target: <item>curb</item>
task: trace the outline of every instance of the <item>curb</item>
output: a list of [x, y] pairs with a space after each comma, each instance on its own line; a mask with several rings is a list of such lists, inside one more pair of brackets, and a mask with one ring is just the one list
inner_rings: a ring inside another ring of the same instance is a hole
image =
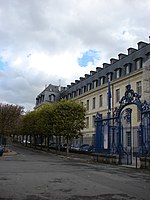
[[6, 157], [4, 156], [10, 156], [17, 155], [17, 153], [13, 151], [9, 151], [11, 152], [4, 152], [2, 156]]

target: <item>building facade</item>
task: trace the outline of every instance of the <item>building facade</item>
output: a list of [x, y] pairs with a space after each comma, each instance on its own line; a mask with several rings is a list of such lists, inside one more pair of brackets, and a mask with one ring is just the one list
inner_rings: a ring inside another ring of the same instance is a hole
[[36, 98], [36, 104], [34, 108], [34, 109], [38, 109], [39, 107], [45, 103], [52, 103], [56, 101], [60, 100], [61, 96], [61, 93], [67, 88], [63, 87], [50, 84], [49, 85], [45, 87], [45, 88]]
[[[150, 102], [150, 44], [141, 41], [137, 45], [137, 49], [131, 47], [127, 49], [127, 54], [119, 53], [117, 58], [111, 58], [109, 63], [103, 63], [103, 67], [97, 67], [95, 71], [90, 71], [90, 74], [85, 74], [85, 76], [81, 77], [73, 82], [65, 88], [63, 86], [60, 90], [58, 86], [49, 85], [44, 91], [37, 96], [35, 109], [44, 102], [51, 102], [59, 100], [60, 98], [69, 99], [73, 99], [82, 103], [82, 105], [86, 107], [86, 127], [83, 131], [83, 143], [93, 143], [93, 139], [95, 138], [95, 118], [98, 111], [102, 117], [108, 116], [108, 80], [110, 81], [111, 97], [111, 108], [110, 112], [113, 113], [114, 109], [119, 106], [119, 102], [121, 98], [125, 92], [126, 86], [130, 84], [133, 90], [142, 96], [140, 100]], [[135, 105], [131, 105], [132, 111], [132, 137], [136, 138], [139, 125], [140, 121], [139, 112]], [[125, 136], [127, 141], [129, 140], [128, 136]]]

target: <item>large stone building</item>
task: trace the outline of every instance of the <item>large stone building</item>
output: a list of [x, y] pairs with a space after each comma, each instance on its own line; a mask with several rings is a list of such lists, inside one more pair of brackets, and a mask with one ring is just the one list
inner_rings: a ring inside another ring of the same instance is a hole
[[37, 109], [44, 103], [52, 103], [56, 101], [60, 100], [61, 96], [61, 93], [66, 89], [65, 87], [57, 86], [50, 84], [47, 86], [45, 86], [45, 88], [36, 98], [36, 102], [35, 109]]
[[[83, 137], [84, 143], [92, 143], [92, 139], [95, 134], [95, 118], [97, 111], [103, 116], [107, 116], [108, 110], [108, 80], [110, 80], [111, 96], [111, 113], [119, 106], [119, 102], [122, 96], [124, 95], [126, 86], [129, 84], [131, 85], [132, 89], [140, 95], [141, 95], [141, 101], [146, 100], [150, 103], [150, 44], [143, 42], [139, 42], [137, 45], [137, 49], [131, 47], [127, 49], [127, 54], [119, 53], [117, 58], [111, 58], [109, 63], [104, 63], [102, 67], [97, 67], [95, 71], [90, 71], [90, 74], [85, 74], [85, 76], [81, 77], [73, 82], [65, 88], [61, 88], [57, 86], [49, 85], [44, 91], [40, 93], [36, 99], [36, 108], [44, 102], [52, 102], [61, 98], [69, 99], [73, 99], [82, 103], [86, 108], [86, 127], [83, 131]], [[139, 112], [136, 106], [132, 105], [132, 123], [132, 131], [135, 138], [138, 130], [139, 124]]]

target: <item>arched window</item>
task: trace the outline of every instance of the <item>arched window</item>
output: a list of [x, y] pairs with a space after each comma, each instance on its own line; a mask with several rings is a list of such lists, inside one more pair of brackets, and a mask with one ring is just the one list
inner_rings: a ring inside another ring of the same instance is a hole
[[50, 102], [54, 102], [55, 100], [55, 96], [56, 95], [53, 94], [49, 95], [49, 100]]

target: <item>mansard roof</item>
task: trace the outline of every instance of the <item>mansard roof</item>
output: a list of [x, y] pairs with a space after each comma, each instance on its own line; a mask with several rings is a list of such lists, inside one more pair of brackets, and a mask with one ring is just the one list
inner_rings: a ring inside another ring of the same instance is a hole
[[75, 80], [75, 82], [73, 82], [67, 87], [66, 91], [62, 92], [61, 96], [63, 97], [69, 93], [71, 93], [80, 89], [89, 84], [92, 84], [95, 80], [99, 80], [101, 77], [105, 77], [105, 84], [107, 81], [107, 76], [110, 72], [112, 75], [112, 80], [115, 80], [116, 78], [116, 71], [117, 69], [121, 69], [121, 77], [126, 76], [127, 76], [125, 72], [125, 66], [130, 63], [132, 66], [131, 72], [135, 71], [136, 70], [135, 61], [140, 58], [144, 63], [148, 58], [147, 54], [148, 55], [150, 55], [150, 44], [145, 42], [140, 41], [140, 42], [137, 43], [137, 49], [131, 47], [127, 49], [127, 54], [123, 53], [119, 53], [118, 56], [118, 58], [111, 58], [109, 63], [103, 63], [103, 67], [98, 67], [97, 66], [96, 71], [90, 71], [90, 73], [85, 75], [84, 77], [80, 77], [79, 80]]

